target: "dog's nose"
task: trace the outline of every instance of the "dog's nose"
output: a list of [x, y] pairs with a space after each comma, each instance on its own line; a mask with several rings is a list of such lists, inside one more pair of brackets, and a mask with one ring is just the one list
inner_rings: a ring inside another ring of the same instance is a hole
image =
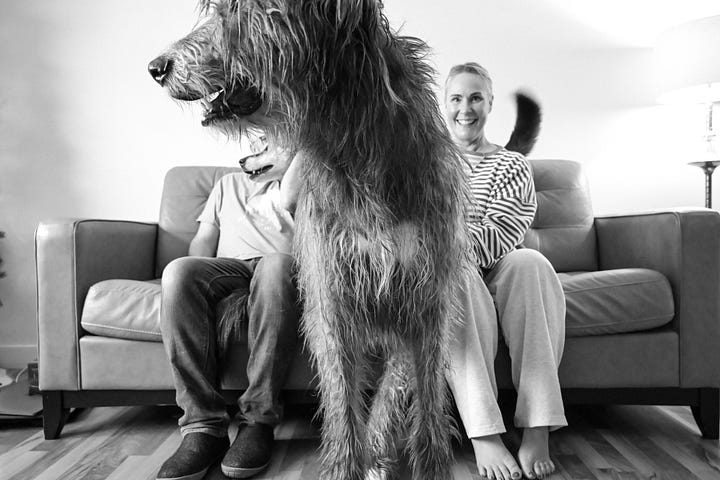
[[172, 66], [172, 61], [169, 57], [160, 56], [155, 59], [149, 63], [148, 67], [148, 71], [155, 81], [162, 85], [164, 80], [167, 75], [171, 70]]

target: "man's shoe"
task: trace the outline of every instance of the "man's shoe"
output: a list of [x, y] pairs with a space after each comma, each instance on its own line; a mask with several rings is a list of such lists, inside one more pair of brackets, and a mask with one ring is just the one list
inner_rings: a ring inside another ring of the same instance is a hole
[[223, 457], [230, 443], [227, 437], [217, 437], [209, 434], [197, 433], [189, 433], [184, 436], [180, 445], [173, 455], [164, 462], [157, 475], [156, 480], [198, 480], [204, 477], [210, 467]]
[[237, 436], [221, 462], [222, 473], [231, 478], [248, 478], [264, 470], [270, 462], [274, 440], [273, 427], [260, 423], [241, 424]]

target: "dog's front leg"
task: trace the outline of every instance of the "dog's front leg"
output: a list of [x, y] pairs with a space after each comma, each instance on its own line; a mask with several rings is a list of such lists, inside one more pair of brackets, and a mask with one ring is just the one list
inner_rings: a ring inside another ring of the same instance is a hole
[[402, 436], [403, 424], [406, 418], [409, 387], [409, 378], [414, 367], [411, 363], [411, 356], [405, 347], [404, 342], [397, 340], [389, 353], [384, 365], [383, 373], [374, 397], [368, 423], [367, 433], [368, 459], [368, 472], [365, 480], [393, 480], [397, 478], [398, 447], [397, 443]]
[[453, 431], [453, 425], [449, 410], [449, 394], [445, 379], [447, 366], [445, 341], [447, 334], [441, 319], [446, 317], [436, 312], [416, 319], [414, 332], [409, 335], [409, 347], [413, 354], [413, 361], [415, 369], [415, 377], [411, 384], [412, 391], [409, 412], [410, 431], [408, 437], [408, 447], [414, 480], [452, 480], [451, 468], [453, 461], [451, 438]]
[[322, 430], [321, 463], [320, 480], [363, 480], [365, 460], [364, 447], [364, 428], [363, 379], [365, 375], [365, 360], [362, 346], [353, 344], [352, 340], [331, 326], [325, 318], [315, 310], [306, 311], [303, 320], [306, 340], [310, 349], [318, 374], [320, 391], [320, 412], [323, 418]]

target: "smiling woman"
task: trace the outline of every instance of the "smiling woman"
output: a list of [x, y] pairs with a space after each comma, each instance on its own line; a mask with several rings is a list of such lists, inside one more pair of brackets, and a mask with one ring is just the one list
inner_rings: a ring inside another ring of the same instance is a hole
[[[484, 362], [476, 371], [489, 372], [488, 380], [482, 375], [468, 377], [450, 376], [449, 380], [465, 429], [472, 441], [480, 475], [502, 480], [521, 478], [543, 478], [555, 470], [548, 451], [548, 431], [566, 425], [557, 371], [564, 344], [565, 302], [561, 284], [551, 265], [538, 251], [521, 248], [523, 238], [535, 216], [537, 204], [532, 172], [524, 156], [534, 143], [520, 153], [511, 150], [512, 138], [506, 149], [486, 139], [485, 125], [493, 103], [492, 82], [486, 69], [476, 63], [470, 62], [452, 67], [446, 82], [445, 107], [446, 119], [454, 140], [463, 153], [470, 196], [469, 207], [465, 218], [471, 237], [476, 266], [484, 276], [471, 279], [465, 287], [468, 297], [477, 303], [466, 309], [466, 325], [477, 325], [477, 330], [463, 332], [457, 337], [463, 355], [450, 358], [453, 371], [464, 372]], [[494, 356], [485, 352], [496, 352], [499, 323], [510, 351], [513, 381], [518, 392], [515, 425], [523, 429], [523, 440], [517, 454], [517, 462], [505, 447], [499, 435], [505, 429], [496, 401], [487, 392], [497, 393], [493, 373]]]
[[466, 64], [451, 72], [446, 85], [446, 118], [454, 138], [458, 144], [463, 150], [478, 153], [486, 153], [497, 148], [488, 142], [484, 133], [484, 127], [493, 104], [492, 81], [484, 68], [478, 65]]

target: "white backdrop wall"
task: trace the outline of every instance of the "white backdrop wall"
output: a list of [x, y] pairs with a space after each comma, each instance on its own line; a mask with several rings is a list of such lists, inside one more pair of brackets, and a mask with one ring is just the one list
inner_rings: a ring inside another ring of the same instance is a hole
[[[7, 276], [0, 283], [0, 367], [17, 367], [35, 358], [36, 316], [33, 232], [40, 220], [61, 217], [88, 217], [156, 221], [164, 173], [174, 165], [234, 165], [241, 153], [239, 147], [201, 128], [199, 112], [173, 104], [145, 71], [148, 62], [173, 40], [185, 34], [193, 26], [197, 13], [194, 0], [168, 0], [109, 2], [85, 0], [0, 2], [0, 228], [7, 236], [0, 243], [0, 253]], [[473, 60], [484, 64], [494, 77], [496, 100], [488, 131], [491, 140], [501, 143], [507, 140], [515, 118], [510, 94], [519, 87], [534, 93], [543, 104], [545, 118], [541, 139], [531, 157], [576, 159], [584, 164], [591, 183], [595, 210], [600, 213], [703, 204], [702, 172], [686, 165], [693, 157], [703, 125], [701, 109], [658, 106], [655, 102], [652, 50], [647, 42], [626, 41], [577, 16], [577, 1], [467, 0], [386, 0], [386, 12], [392, 24], [405, 34], [424, 38], [434, 50], [431, 59], [443, 76], [453, 64]], [[700, 2], [702, 8], [690, 12], [696, 16], [719, 14], [720, 7]], [[611, 17], [628, 13], [628, 8], [604, 1]]]

